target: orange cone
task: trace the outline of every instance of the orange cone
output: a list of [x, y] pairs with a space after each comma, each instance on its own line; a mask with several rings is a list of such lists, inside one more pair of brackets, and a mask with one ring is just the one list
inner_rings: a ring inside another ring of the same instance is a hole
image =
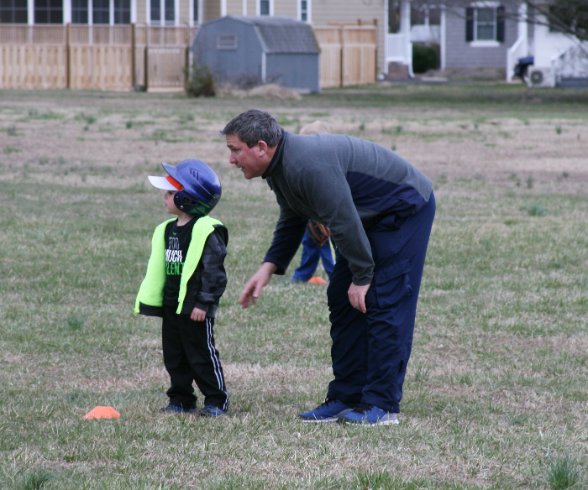
[[318, 285], [326, 285], [327, 283], [327, 281], [321, 277], [319, 276], [312, 276], [308, 281], [308, 283]]
[[84, 415], [83, 419], [120, 419], [120, 413], [110, 406], [97, 406]]

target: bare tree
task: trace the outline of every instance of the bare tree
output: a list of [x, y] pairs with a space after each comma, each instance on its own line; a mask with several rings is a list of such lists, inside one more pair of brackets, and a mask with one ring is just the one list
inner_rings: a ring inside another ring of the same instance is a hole
[[588, 0], [556, 0], [550, 5], [540, 5], [535, 1], [526, 1], [529, 6], [539, 12], [547, 19], [551, 26], [582, 41], [588, 41]]

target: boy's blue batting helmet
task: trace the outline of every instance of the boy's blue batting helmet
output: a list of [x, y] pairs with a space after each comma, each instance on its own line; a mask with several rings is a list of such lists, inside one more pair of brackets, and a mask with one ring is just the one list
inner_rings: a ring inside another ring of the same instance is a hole
[[166, 163], [161, 163], [164, 169], [172, 179], [181, 185], [182, 189], [177, 192], [174, 197], [174, 202], [177, 208], [191, 215], [196, 215], [205, 216], [214, 208], [220, 199], [222, 192], [222, 187], [219, 179], [215, 172], [206, 164], [199, 160], [184, 160], [175, 167]]

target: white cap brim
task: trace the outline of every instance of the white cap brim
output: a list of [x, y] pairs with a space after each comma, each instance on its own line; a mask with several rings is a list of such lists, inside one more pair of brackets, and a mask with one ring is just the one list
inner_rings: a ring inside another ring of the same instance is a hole
[[164, 177], [158, 176], [148, 176], [148, 179], [152, 186], [158, 189], [165, 190], [174, 191], [178, 191], [178, 189]]

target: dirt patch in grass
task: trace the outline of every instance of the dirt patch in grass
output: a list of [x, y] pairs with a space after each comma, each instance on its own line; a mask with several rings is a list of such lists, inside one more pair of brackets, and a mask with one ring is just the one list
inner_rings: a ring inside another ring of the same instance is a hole
[[[260, 97], [236, 101], [225, 100], [221, 105], [225, 118], [214, 107], [214, 101], [197, 102], [168, 95], [132, 94], [85, 98], [76, 92], [62, 97], [19, 93], [13, 100], [6, 100], [0, 131], [2, 135], [5, 166], [0, 178], [14, 180], [23, 176], [47, 182], [65, 182], [80, 186], [92, 185], [124, 186], [131, 182], [142, 183], [145, 172], [156, 172], [161, 161], [177, 161], [190, 157], [198, 157], [221, 169], [228, 169], [228, 153], [219, 132], [230, 117], [246, 107], [267, 106], [267, 99]], [[577, 118], [548, 120], [530, 116], [491, 118], [471, 111], [448, 107], [433, 111], [402, 106], [364, 112], [338, 107], [329, 107], [321, 113], [301, 102], [302, 107], [292, 106], [280, 107], [275, 113], [288, 123], [285, 128], [294, 132], [302, 125], [317, 119], [323, 120], [336, 132], [347, 133], [373, 140], [396, 151], [414, 163], [435, 180], [476, 178], [506, 187], [581, 193], [588, 183], [588, 170], [585, 164], [585, 151], [588, 140], [588, 128], [584, 120]], [[52, 119], [39, 118], [43, 114], [52, 114]]]

